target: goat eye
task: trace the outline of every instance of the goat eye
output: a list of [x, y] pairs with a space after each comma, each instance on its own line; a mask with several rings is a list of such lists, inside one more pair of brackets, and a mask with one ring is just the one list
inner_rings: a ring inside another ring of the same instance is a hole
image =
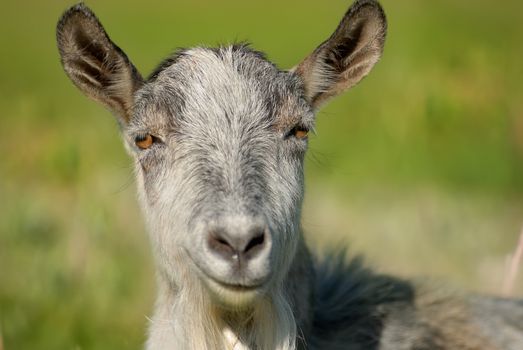
[[293, 136], [297, 138], [298, 139], [302, 140], [307, 138], [309, 130], [302, 126], [295, 126], [288, 135]]
[[147, 149], [152, 146], [153, 143], [155, 138], [152, 135], [148, 134], [144, 134], [146, 135], [141, 135], [136, 137], [135, 139], [135, 143], [137, 147], [143, 150]]

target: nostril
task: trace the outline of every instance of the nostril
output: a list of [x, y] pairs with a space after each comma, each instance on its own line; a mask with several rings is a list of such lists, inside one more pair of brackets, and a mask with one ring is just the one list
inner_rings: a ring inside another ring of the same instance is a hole
[[225, 257], [229, 258], [236, 254], [237, 254], [237, 250], [233, 247], [229, 241], [218, 232], [211, 232], [208, 239], [208, 243], [211, 250]]
[[243, 253], [246, 254], [251, 254], [258, 250], [262, 248], [265, 242], [265, 232], [261, 232], [261, 233], [252, 238], [248, 243], [244, 249]]
[[228, 242], [225, 240], [221, 238], [216, 238], [216, 240], [219, 244], [227, 246], [230, 246]]

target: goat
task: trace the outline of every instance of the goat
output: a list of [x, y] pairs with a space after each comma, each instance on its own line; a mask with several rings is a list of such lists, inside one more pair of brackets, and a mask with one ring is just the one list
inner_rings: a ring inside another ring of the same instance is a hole
[[342, 253], [319, 263], [313, 259], [304, 240], [300, 223], [304, 186], [303, 165], [308, 143], [308, 132], [313, 129], [315, 112], [330, 98], [352, 87], [366, 76], [382, 55], [387, 29], [386, 16], [376, 0], [357, 0], [349, 9], [332, 35], [292, 70], [280, 70], [247, 44], [212, 48], [200, 47], [180, 50], [162, 62], [147, 79], [143, 78], [122, 50], [112, 42], [94, 13], [83, 4], [73, 6], [63, 14], [57, 25], [57, 41], [63, 67], [69, 78], [85, 94], [108, 108], [118, 120], [126, 149], [134, 160], [139, 196], [156, 261], [158, 292], [146, 347], [150, 349], [266, 349], [363, 349], [367, 350], [416, 349], [523, 350], [523, 301], [442, 292], [437, 288], [372, 272], [355, 259], [347, 263]]

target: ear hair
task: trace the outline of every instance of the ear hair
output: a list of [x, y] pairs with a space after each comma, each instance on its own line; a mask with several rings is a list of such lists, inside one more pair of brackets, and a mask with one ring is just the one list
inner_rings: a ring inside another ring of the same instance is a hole
[[92, 11], [81, 2], [66, 11], [62, 16], [57, 25], [57, 42], [63, 68], [70, 79], [85, 95], [101, 103], [117, 116], [121, 125], [127, 123], [131, 117], [135, 91], [141, 86], [144, 80], [122, 50], [111, 41], [100, 22]]
[[333, 34], [297, 66], [292, 70], [301, 77], [304, 84], [306, 97], [313, 106], [317, 108], [328, 99], [352, 87], [367, 75], [380, 58], [383, 51], [387, 28], [386, 18], [382, 8], [376, 0], [357, 0], [349, 9]]

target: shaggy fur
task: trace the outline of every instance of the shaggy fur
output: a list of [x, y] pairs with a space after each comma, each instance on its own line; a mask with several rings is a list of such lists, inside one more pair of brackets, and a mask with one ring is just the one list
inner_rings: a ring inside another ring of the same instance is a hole
[[81, 3], [65, 12], [57, 27], [57, 41], [65, 72], [77, 87], [88, 96], [102, 103], [118, 117], [126, 149], [134, 159], [140, 202], [146, 219], [157, 268], [158, 294], [146, 347], [152, 349], [214, 350], [371, 349], [478, 349], [523, 349], [523, 306], [520, 302], [440, 292], [437, 288], [376, 274], [364, 268], [357, 259], [349, 263], [343, 255], [334, 255], [322, 261], [313, 261], [304, 240], [300, 223], [304, 187], [303, 166], [307, 143], [306, 133], [314, 128], [314, 112], [328, 99], [353, 86], [368, 74], [383, 52], [387, 25], [382, 7], [375, 0], [357, 0], [345, 15], [333, 35], [290, 71], [281, 71], [261, 54], [244, 45], [181, 50], [162, 62], [148, 79], [143, 79], [127, 57], [111, 40], [92, 11]]

